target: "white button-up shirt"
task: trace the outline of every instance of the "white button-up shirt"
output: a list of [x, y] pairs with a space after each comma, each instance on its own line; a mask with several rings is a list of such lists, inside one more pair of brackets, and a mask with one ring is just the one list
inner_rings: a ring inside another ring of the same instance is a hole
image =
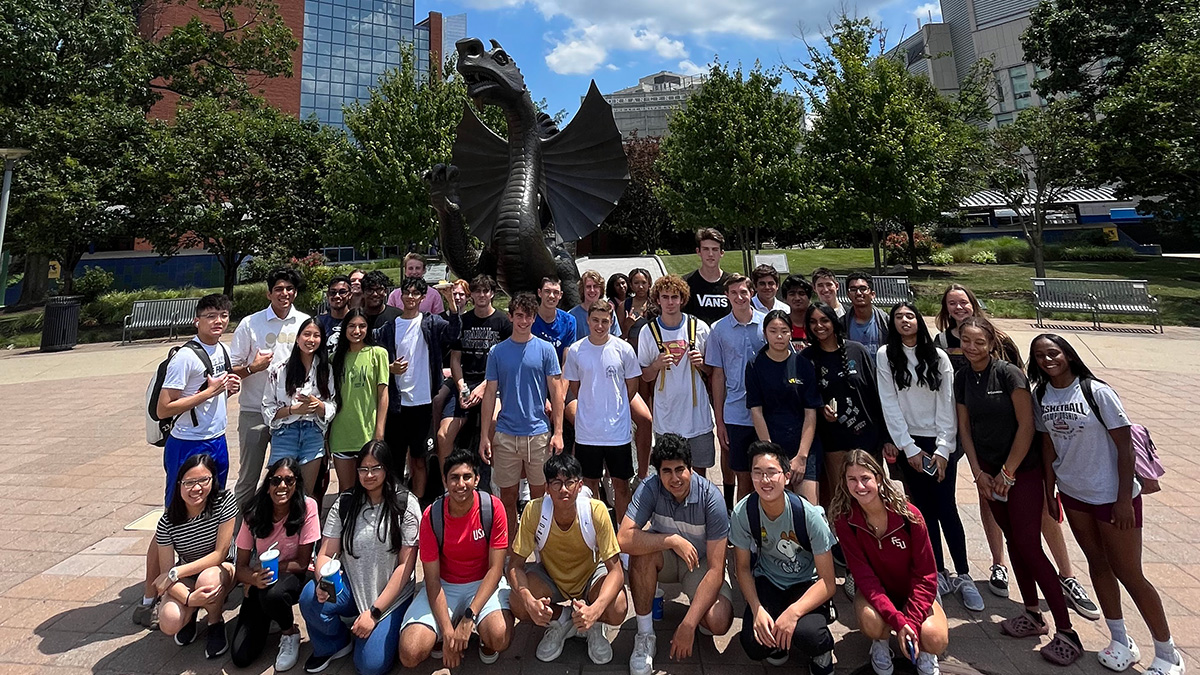
[[[309, 316], [292, 305], [286, 317], [280, 319], [270, 306], [242, 319], [234, 333], [230, 349], [231, 360], [234, 367], [246, 366], [253, 362], [259, 350], [268, 349], [273, 351], [272, 362], [286, 360], [291, 353], [300, 326]], [[239, 400], [240, 410], [261, 412], [268, 377], [265, 369], [243, 378]]]

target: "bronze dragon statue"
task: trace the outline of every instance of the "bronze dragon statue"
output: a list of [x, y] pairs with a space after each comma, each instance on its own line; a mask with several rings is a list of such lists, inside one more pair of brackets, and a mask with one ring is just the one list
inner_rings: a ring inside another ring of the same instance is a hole
[[[465, 80], [469, 97], [479, 105], [498, 105], [507, 120], [508, 138], [502, 138], [482, 123], [470, 105], [465, 105], [453, 150], [453, 165], [438, 164], [425, 175], [430, 185], [432, 207], [439, 213], [441, 245], [448, 265], [458, 277], [469, 279], [482, 272], [493, 276], [508, 293], [537, 290], [543, 277], [556, 276], [562, 280], [564, 308], [578, 303], [578, 272], [573, 259], [560, 242], [575, 241], [593, 232], [616, 205], [629, 180], [628, 163], [610, 105], [604, 100], [593, 81], [576, 117], [561, 131], [549, 116], [538, 111], [514, 61], [494, 39], [489, 51], [479, 39], [470, 38], [457, 41], [458, 72]], [[473, 244], [471, 234], [484, 244], [482, 250]]]

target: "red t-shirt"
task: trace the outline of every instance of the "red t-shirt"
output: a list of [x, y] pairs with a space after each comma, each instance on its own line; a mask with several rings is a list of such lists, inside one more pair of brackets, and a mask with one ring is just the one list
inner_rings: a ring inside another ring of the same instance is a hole
[[804, 325], [792, 325], [792, 343], [803, 342], [807, 342], [806, 329]]
[[[488, 571], [490, 549], [505, 549], [508, 545], [506, 515], [503, 504], [497, 497], [476, 491], [476, 497], [470, 511], [463, 517], [452, 517], [447, 504], [444, 515], [444, 535], [442, 553], [439, 561], [437, 540], [433, 532], [430, 511], [432, 505], [425, 510], [420, 527], [419, 538], [419, 554], [422, 562], [440, 562], [440, 579], [445, 582], [460, 584], [481, 581]], [[493, 520], [490, 542], [484, 541], [485, 535], [481, 522], [479, 498], [486, 495], [492, 500]]]

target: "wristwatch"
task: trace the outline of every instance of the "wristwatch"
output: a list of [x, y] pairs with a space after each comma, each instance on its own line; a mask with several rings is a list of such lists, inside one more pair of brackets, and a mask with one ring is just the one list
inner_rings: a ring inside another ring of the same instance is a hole
[[376, 606], [372, 605], [369, 611], [371, 616], [372, 620], [378, 622], [382, 617], [383, 611]]
[[173, 567], [167, 572], [167, 579], [173, 583], [178, 582], [178, 573], [177, 568]]
[[469, 605], [463, 613], [463, 619], [472, 621], [472, 623], [476, 623], [476, 616], [474, 611]]

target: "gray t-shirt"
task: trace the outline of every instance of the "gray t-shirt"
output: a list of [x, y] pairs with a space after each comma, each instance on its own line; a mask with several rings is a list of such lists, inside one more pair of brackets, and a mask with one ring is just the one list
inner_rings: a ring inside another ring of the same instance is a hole
[[[1058, 488], [1065, 494], [1085, 503], [1098, 505], [1114, 503], [1118, 495], [1117, 448], [1107, 430], [1131, 426], [1117, 395], [1107, 384], [1093, 380], [1092, 394], [1104, 420], [1098, 419], [1084, 397], [1080, 382], [1077, 378], [1067, 388], [1059, 389], [1047, 385], [1039, 405], [1035, 400], [1035, 424], [1037, 429], [1048, 433], [1053, 441], [1056, 454], [1054, 465]], [[1135, 479], [1134, 497], [1140, 492], [1140, 487]]]
[[649, 532], [662, 534], [679, 534], [691, 543], [701, 560], [705, 559], [707, 542], [728, 537], [730, 529], [729, 519], [721, 493], [710, 481], [693, 472], [688, 495], [681, 504], [666, 490], [657, 474], [650, 476], [640, 484], [632, 499], [627, 514], [640, 529], [650, 523]]
[[[385, 587], [398, 564], [398, 552], [388, 551], [390, 538], [386, 525], [379, 523], [383, 508], [368, 504], [361, 510], [353, 535], [354, 556], [349, 555], [343, 548], [340, 558], [345, 578], [353, 594], [356, 606], [360, 612], [367, 611]], [[417, 499], [409, 492], [402, 520], [402, 545], [416, 547], [418, 543], [418, 536], [421, 511]], [[323, 537], [340, 539], [343, 531], [340, 513], [340, 498], [335, 500], [328, 514], [322, 533]], [[397, 605], [413, 596], [415, 588], [415, 579], [410, 576], [395, 602], [384, 611], [385, 615]]]
[[[834, 537], [826, 523], [822, 510], [802, 500], [804, 507], [810, 551], [801, 546], [793, 525], [791, 507], [786, 505], [780, 516], [774, 520], [770, 520], [759, 505], [761, 526], [766, 530], [765, 544], [758, 554], [758, 562], [753, 571], [756, 577], [764, 576], [780, 589], [786, 589], [801, 583], [809, 583], [818, 577], [813, 556], [828, 552], [834, 544]], [[750, 497], [746, 496], [734, 507], [729, 540], [738, 548], [751, 551], [760, 538], [751, 534], [747, 509]]]

